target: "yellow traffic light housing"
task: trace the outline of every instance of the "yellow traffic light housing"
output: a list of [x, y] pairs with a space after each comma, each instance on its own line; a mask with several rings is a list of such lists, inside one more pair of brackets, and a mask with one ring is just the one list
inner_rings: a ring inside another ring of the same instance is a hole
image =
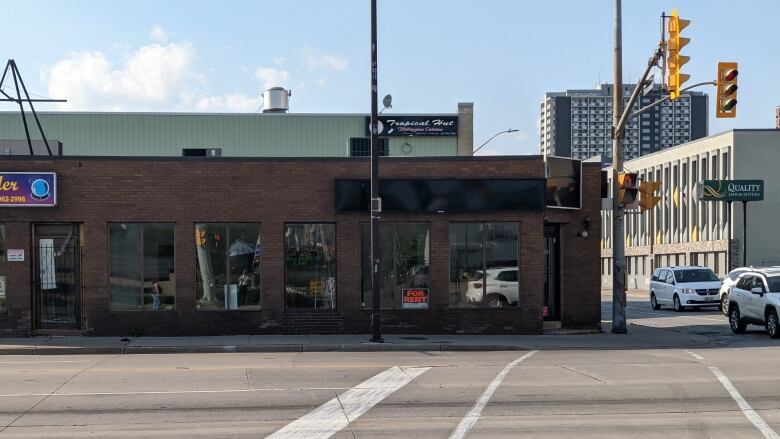
[[668, 72], [667, 85], [671, 101], [677, 99], [680, 95], [682, 88], [682, 84], [688, 80], [690, 76], [686, 74], [681, 73], [682, 66], [689, 62], [690, 57], [681, 55], [681, 49], [690, 42], [690, 38], [685, 38], [680, 35], [682, 31], [689, 26], [690, 20], [679, 18], [676, 7], [674, 8], [669, 18], [668, 30], [667, 53], [667, 60]]
[[716, 104], [716, 118], [734, 118], [736, 114], [737, 96], [738, 64], [735, 62], [719, 62], [718, 66]]
[[642, 212], [653, 209], [662, 198], [663, 197], [654, 195], [661, 187], [661, 182], [645, 180], [640, 182], [639, 190], [640, 198], [639, 205]]
[[623, 172], [618, 173], [618, 190], [617, 203], [623, 205], [630, 205], [636, 203], [637, 199], [638, 189], [637, 183], [638, 177], [638, 173]]

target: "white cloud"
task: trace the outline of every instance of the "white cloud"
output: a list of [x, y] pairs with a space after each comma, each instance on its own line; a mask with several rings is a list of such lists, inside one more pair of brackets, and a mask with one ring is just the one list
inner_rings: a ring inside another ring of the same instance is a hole
[[149, 36], [151, 40], [163, 43], [167, 42], [169, 37], [168, 33], [159, 25], [155, 25], [152, 30]]
[[263, 82], [263, 89], [276, 86], [286, 86], [290, 78], [289, 73], [285, 70], [272, 68], [268, 67], [258, 66], [255, 72], [255, 78]]
[[245, 95], [240, 93], [232, 93], [221, 96], [211, 96], [203, 91], [208, 85], [206, 76], [195, 69], [196, 53], [192, 45], [186, 43], [152, 44], [130, 51], [116, 64], [105, 54], [99, 51], [74, 53], [41, 71], [41, 80], [48, 85], [49, 95], [68, 99], [66, 103], [58, 104], [60, 110], [120, 111], [253, 111], [259, 106], [259, 97]]
[[286, 57], [279, 56], [275, 56], [274, 58], [273, 56], [273, 63], [278, 65], [280, 64], [284, 64], [288, 62], [289, 62], [290, 58]]
[[349, 64], [346, 58], [324, 52], [317, 49], [313, 49], [309, 47], [305, 47], [303, 50], [303, 63], [306, 68], [310, 70], [314, 70], [320, 68], [324, 68], [339, 71], [345, 71]]

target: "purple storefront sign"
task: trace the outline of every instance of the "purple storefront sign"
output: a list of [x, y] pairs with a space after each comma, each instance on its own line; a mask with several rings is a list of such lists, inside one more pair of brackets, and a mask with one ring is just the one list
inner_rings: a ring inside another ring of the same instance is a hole
[[0, 172], [0, 207], [56, 207], [57, 201], [56, 174], [49, 172]]

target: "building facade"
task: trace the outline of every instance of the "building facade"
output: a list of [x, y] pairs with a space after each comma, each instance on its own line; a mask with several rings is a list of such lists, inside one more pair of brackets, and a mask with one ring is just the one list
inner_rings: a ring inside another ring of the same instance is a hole
[[[584, 90], [568, 90], [564, 92], [547, 93], [541, 105], [540, 124], [540, 154], [583, 159], [601, 155], [611, 163], [612, 147], [611, 137], [613, 85], [603, 84], [600, 89]], [[639, 116], [629, 120], [625, 128], [624, 157], [628, 160], [707, 136], [708, 124], [708, 96], [700, 92], [685, 92], [681, 97], [673, 101], [668, 100]], [[634, 111], [652, 103], [665, 96], [657, 85], [648, 94], [639, 98], [635, 104]], [[623, 85], [624, 107], [633, 90], [634, 84]]]
[[[0, 230], [0, 334], [11, 336], [38, 334], [143, 335], [147, 336], [298, 333], [368, 333], [371, 308], [367, 190], [368, 158], [216, 158], [198, 161], [180, 157], [8, 157], [0, 158], [1, 191], [15, 191], [14, 182], [29, 183], [30, 195], [8, 195], [25, 206], [1, 207]], [[544, 319], [559, 321], [562, 328], [597, 328], [601, 323], [598, 260], [600, 164], [582, 164], [582, 205], [577, 209], [546, 208], [545, 164], [541, 156], [509, 157], [388, 157], [381, 160], [383, 210], [381, 230], [382, 325], [385, 332], [422, 333], [541, 333]], [[31, 207], [48, 201], [52, 207]]]
[[[241, 113], [229, 114], [183, 113], [119, 113], [39, 112], [40, 121], [54, 155], [59, 151], [65, 156], [182, 156], [273, 157], [343, 157], [369, 155], [370, 148], [368, 114]], [[380, 136], [380, 145], [383, 155], [398, 156], [469, 156], [473, 150], [473, 103], [459, 103], [457, 113], [429, 114], [380, 114], [384, 129]], [[31, 154], [19, 112], [0, 112], [0, 155], [49, 155], [36, 126], [28, 113], [33, 150]]]
[[[629, 288], [646, 288], [654, 267], [663, 266], [698, 265], [710, 267], [720, 276], [724, 276], [730, 269], [744, 264], [756, 266], [769, 265], [780, 265], [780, 239], [776, 232], [780, 179], [776, 170], [777, 151], [780, 146], [780, 129], [740, 129], [722, 133], [626, 162], [623, 167], [639, 174], [640, 178], [661, 182], [661, 200], [653, 210], [642, 213], [629, 211], [625, 218], [625, 252]], [[764, 200], [747, 203], [747, 227], [745, 221], [742, 203], [706, 202], [698, 200], [697, 185], [701, 180], [763, 180], [765, 184]], [[612, 216], [610, 211], [602, 211], [602, 284], [611, 284], [612, 256]]]

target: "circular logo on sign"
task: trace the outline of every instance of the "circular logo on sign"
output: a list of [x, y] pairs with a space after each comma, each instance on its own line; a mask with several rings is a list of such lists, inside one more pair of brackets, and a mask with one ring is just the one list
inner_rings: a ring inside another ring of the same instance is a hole
[[48, 198], [50, 193], [50, 188], [49, 184], [46, 180], [42, 179], [37, 179], [32, 182], [31, 187], [31, 192], [33, 197], [37, 199], [42, 200]]

